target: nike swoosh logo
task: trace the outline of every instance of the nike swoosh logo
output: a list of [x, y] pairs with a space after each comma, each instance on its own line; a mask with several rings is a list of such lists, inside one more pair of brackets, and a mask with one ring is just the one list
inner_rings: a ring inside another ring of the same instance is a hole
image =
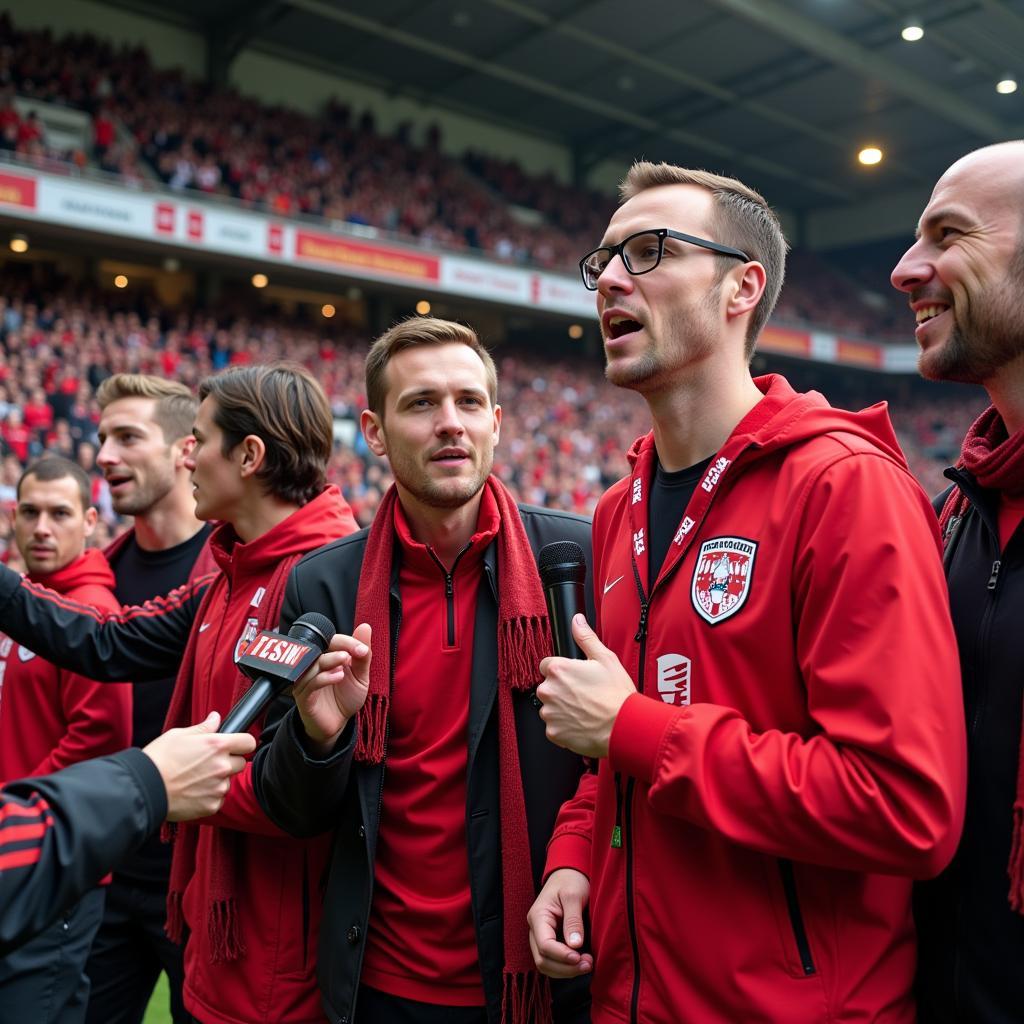
[[208, 629], [211, 623], [207, 622], [200, 625], [198, 632], [202, 633], [207, 629]]
[[619, 575], [621, 576], [609, 583], [607, 581], [604, 586], [604, 594], [606, 594], [625, 576]]

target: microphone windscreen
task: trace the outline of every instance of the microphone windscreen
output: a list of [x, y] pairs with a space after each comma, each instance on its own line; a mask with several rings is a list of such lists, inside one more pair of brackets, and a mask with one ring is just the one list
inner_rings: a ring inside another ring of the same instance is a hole
[[541, 548], [538, 558], [538, 569], [544, 588], [570, 583], [584, 583], [586, 576], [586, 565], [584, 551], [576, 541], [563, 540], [550, 543]]
[[326, 650], [336, 631], [333, 623], [327, 616], [314, 612], [309, 612], [303, 614], [296, 619], [289, 631], [290, 636], [298, 626], [306, 628], [322, 638], [321, 650]]

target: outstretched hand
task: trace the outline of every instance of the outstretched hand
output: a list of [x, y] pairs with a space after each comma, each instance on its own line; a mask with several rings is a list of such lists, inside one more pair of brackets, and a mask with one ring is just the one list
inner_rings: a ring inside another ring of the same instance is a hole
[[182, 821], [214, 814], [219, 810], [229, 790], [231, 776], [243, 770], [247, 758], [255, 749], [257, 740], [249, 733], [218, 734], [217, 729], [221, 720], [218, 712], [211, 712], [204, 721], [188, 728], [171, 729], [149, 743], [143, 750], [156, 765], [166, 788], [168, 803], [167, 820]]

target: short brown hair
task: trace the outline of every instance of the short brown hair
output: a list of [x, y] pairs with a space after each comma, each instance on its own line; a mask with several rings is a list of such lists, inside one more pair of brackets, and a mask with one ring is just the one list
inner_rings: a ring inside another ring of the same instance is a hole
[[30, 475], [43, 483], [71, 477], [77, 485], [81, 500], [83, 513], [92, 506], [92, 490], [90, 477], [81, 466], [64, 457], [50, 454], [42, 456], [27, 467], [19, 477], [16, 487], [16, 496], [19, 501], [23, 483]]
[[[742, 250], [764, 267], [766, 275], [765, 290], [751, 318], [747, 331], [745, 352], [748, 359], [752, 356], [759, 336], [777, 302], [784, 280], [787, 243], [777, 216], [760, 193], [736, 179], [703, 170], [683, 168], [672, 164], [639, 161], [634, 163], [618, 188], [622, 204], [642, 192], [659, 186], [683, 184], [695, 185], [711, 192], [714, 199], [714, 217], [711, 226], [717, 236], [714, 240]], [[722, 277], [733, 261], [721, 256], [721, 273]]]
[[328, 400], [321, 386], [309, 371], [294, 363], [274, 363], [231, 368], [202, 381], [199, 388], [199, 401], [212, 397], [215, 403], [214, 421], [223, 434], [222, 451], [226, 457], [249, 435], [259, 436], [265, 444], [266, 456], [257, 476], [268, 493], [286, 502], [302, 506], [318, 495], [325, 486], [327, 465], [333, 450], [333, 417]]
[[393, 326], [375, 341], [368, 352], [365, 363], [365, 383], [368, 409], [379, 415], [383, 415], [386, 395], [384, 376], [389, 361], [398, 353], [409, 348], [422, 345], [435, 346], [453, 343], [466, 345], [478, 355], [485, 368], [488, 394], [493, 407], [497, 404], [497, 371], [492, 357], [471, 328], [459, 323], [438, 318], [417, 316], [405, 320]]
[[168, 381], [154, 375], [119, 373], [105, 379], [96, 391], [96, 400], [102, 410], [115, 401], [130, 398], [150, 399], [154, 401], [153, 419], [161, 429], [166, 443], [170, 444], [191, 434], [198, 406], [198, 402], [189, 388], [178, 382]]

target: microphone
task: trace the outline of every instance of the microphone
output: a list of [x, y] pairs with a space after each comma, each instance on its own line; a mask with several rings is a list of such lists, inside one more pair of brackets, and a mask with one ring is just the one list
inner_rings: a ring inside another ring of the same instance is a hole
[[558, 541], [547, 544], [540, 550], [538, 560], [539, 573], [544, 591], [551, 628], [554, 650], [557, 656], [585, 660], [584, 656], [571, 635], [571, 620], [576, 613], [585, 613], [584, 585], [586, 577], [586, 565], [584, 552], [580, 545], [573, 541]]
[[305, 613], [292, 624], [287, 635], [265, 630], [260, 632], [249, 644], [236, 665], [254, 681], [252, 685], [226, 715], [219, 729], [219, 733], [245, 732], [256, 719], [283, 690], [297, 682], [326, 649], [335, 633], [334, 625], [327, 617], [317, 613]]

